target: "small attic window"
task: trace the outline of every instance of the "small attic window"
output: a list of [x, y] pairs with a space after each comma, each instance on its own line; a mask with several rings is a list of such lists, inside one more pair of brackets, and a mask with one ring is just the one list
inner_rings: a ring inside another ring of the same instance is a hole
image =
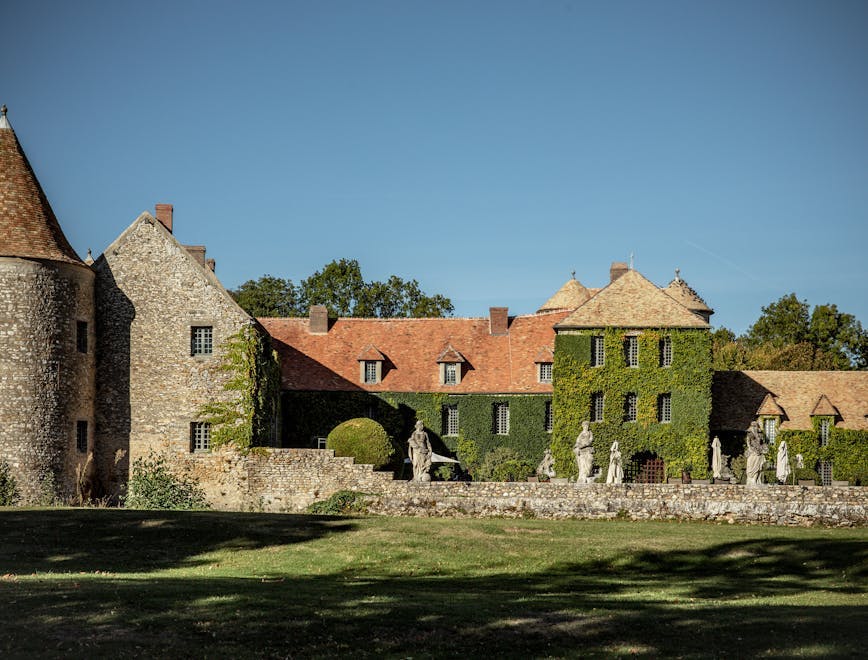
[[368, 345], [357, 358], [360, 370], [359, 374], [360, 382], [367, 385], [372, 385], [381, 383], [383, 378], [383, 364], [385, 360], [385, 356], [377, 349], [372, 345]]
[[553, 364], [550, 362], [539, 362], [538, 365], [538, 381], [541, 383], [545, 383], [547, 384], [552, 383], [552, 372]]
[[460, 363], [450, 362], [441, 363], [441, 385], [457, 385], [460, 381], [461, 374], [460, 371]]
[[375, 384], [379, 382], [378, 367], [382, 362], [379, 361], [367, 360], [369, 361], [364, 361], [364, 370], [363, 381], [367, 384]]

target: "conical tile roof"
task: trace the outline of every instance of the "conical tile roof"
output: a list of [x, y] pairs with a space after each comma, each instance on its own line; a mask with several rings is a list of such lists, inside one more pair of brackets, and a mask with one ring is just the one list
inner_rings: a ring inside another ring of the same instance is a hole
[[51, 260], [79, 264], [83, 263], [67, 240], [6, 116], [6, 110], [4, 105], [0, 117], [0, 256], [5, 256]]
[[663, 291], [677, 302], [694, 312], [702, 312], [713, 313], [713, 311], [705, 302], [694, 289], [687, 284], [684, 280], [680, 278], [680, 271], [676, 268], [676, 276]]
[[635, 270], [629, 270], [578, 308], [569, 316], [556, 326], [556, 328], [598, 328], [602, 327], [647, 328], [681, 327], [688, 328], [709, 328], [708, 323], [673, 299]]
[[538, 312], [571, 309], [575, 309], [588, 300], [591, 296], [590, 291], [572, 276], [543, 306], [539, 308]]

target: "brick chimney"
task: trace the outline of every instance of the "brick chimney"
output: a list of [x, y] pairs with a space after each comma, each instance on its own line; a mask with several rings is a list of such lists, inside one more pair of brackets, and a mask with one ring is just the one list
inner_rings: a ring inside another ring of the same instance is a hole
[[612, 262], [610, 269], [610, 283], [613, 282], [626, 273], [629, 269], [628, 264], [621, 262]]
[[155, 205], [155, 211], [156, 219], [171, 233], [173, 230], [173, 205], [171, 204], [160, 203]]
[[328, 331], [328, 311], [326, 306], [322, 305], [314, 305], [310, 307], [309, 333], [314, 334], [326, 334]]
[[490, 307], [490, 335], [504, 335], [508, 334], [508, 307]]

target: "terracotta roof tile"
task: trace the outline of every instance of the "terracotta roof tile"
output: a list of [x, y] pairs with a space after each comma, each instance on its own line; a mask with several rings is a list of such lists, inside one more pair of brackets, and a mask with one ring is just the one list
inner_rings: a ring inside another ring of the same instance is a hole
[[656, 286], [635, 270], [629, 270], [588, 300], [557, 326], [559, 328], [590, 328], [609, 327], [636, 328], [681, 327], [709, 328], [709, 324], [664, 293]]
[[466, 361], [464, 357], [450, 344], [437, 356], [436, 363], [465, 363]]
[[[263, 318], [258, 321], [270, 333], [281, 360], [283, 388], [291, 390], [333, 391], [365, 390], [370, 391], [482, 393], [551, 393], [551, 384], [538, 383], [535, 359], [540, 346], [554, 344], [554, 324], [566, 317], [567, 311], [512, 317], [507, 335], [490, 335], [488, 318], [394, 319], [369, 319], [345, 318], [334, 321], [327, 334], [315, 335], [308, 333], [308, 318]], [[440, 385], [435, 351], [451, 345], [466, 361], [461, 381], [456, 385]], [[376, 384], [360, 384], [357, 356], [368, 346], [374, 344], [387, 358], [381, 382]]]
[[538, 352], [534, 361], [536, 363], [546, 363], [553, 362], [554, 356], [553, 349], [549, 346], [545, 346], [540, 348]]
[[819, 398], [811, 413], [812, 416], [831, 416], [836, 417], [840, 415], [839, 411], [838, 411], [825, 394], [822, 394]]
[[372, 345], [368, 345], [357, 357], [357, 361], [384, 361], [385, 357], [377, 348]]
[[836, 425], [844, 428], [868, 430], [868, 371], [724, 371], [715, 373], [712, 388], [712, 403], [711, 426], [712, 430], [746, 430], [751, 421], [756, 420], [757, 412], [766, 396], [771, 394], [784, 413], [781, 429], [812, 429], [811, 415], [818, 409], [821, 397], [825, 397], [837, 411]]
[[552, 297], [548, 299], [538, 311], [538, 312], [557, 310], [574, 310], [588, 300], [591, 296], [589, 290], [573, 277], [568, 280]]
[[0, 129], [0, 256], [8, 256], [51, 260], [79, 264], [83, 263], [67, 240], [14, 132], [7, 122]]
[[756, 416], [785, 416], [785, 412], [778, 404], [774, 396], [770, 393], [765, 396], [765, 397], [756, 412]]

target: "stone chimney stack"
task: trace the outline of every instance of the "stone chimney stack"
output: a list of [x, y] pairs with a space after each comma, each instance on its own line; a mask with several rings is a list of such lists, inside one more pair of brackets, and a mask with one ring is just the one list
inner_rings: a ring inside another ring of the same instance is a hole
[[173, 230], [173, 204], [155, 204], [155, 211], [156, 219], [171, 233]]
[[628, 264], [621, 262], [612, 262], [610, 269], [610, 283], [613, 282], [626, 273], [629, 269]]
[[314, 305], [310, 307], [309, 333], [314, 334], [327, 334], [328, 330], [328, 311], [326, 306], [322, 305]]
[[206, 264], [209, 269], [213, 272], [215, 272], [216, 268], [216, 260], [212, 258], [208, 258], [207, 260], [206, 258]]
[[490, 307], [490, 335], [504, 335], [508, 334], [508, 307]]

